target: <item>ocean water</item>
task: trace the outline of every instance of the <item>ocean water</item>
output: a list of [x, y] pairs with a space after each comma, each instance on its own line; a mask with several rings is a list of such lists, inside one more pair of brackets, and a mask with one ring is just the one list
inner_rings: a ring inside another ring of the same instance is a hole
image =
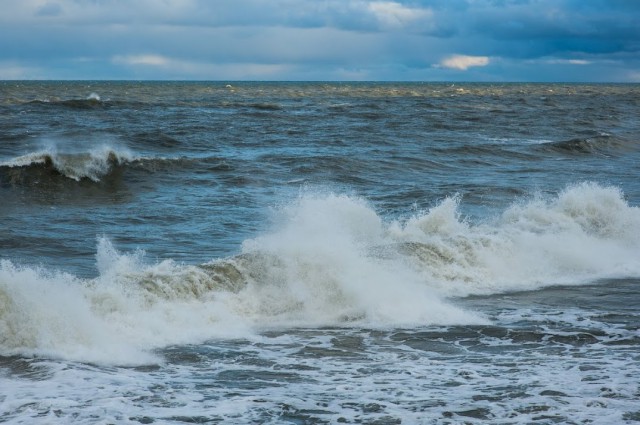
[[640, 85], [366, 83], [79, 82], [0, 81], [0, 424], [177, 424], [181, 423], [280, 424], [633, 424], [640, 419]]

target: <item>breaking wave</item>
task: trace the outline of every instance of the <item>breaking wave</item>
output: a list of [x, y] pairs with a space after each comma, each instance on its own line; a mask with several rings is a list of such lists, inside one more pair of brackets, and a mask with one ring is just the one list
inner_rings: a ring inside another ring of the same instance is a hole
[[133, 364], [157, 361], [152, 350], [167, 345], [194, 342], [221, 337], [234, 337], [268, 328], [328, 325], [382, 327], [469, 324], [484, 324], [489, 321], [482, 314], [456, 305], [456, 298], [476, 294], [488, 295], [512, 291], [532, 290], [551, 285], [579, 285], [604, 279], [640, 276], [640, 208], [628, 205], [619, 189], [587, 183], [569, 187], [553, 198], [538, 197], [517, 202], [491, 221], [473, 224], [459, 215], [459, 197], [448, 197], [431, 209], [402, 220], [385, 221], [362, 199], [337, 194], [303, 195], [296, 202], [278, 209], [272, 231], [244, 242], [239, 255], [199, 265], [182, 264], [169, 260], [149, 264], [143, 252], [119, 253], [107, 238], [99, 238], [96, 257], [98, 276], [86, 280], [63, 272], [17, 265], [7, 260], [0, 262], [0, 355], [43, 355], [106, 363]]
[[87, 181], [97, 183], [120, 175], [119, 171], [128, 170], [140, 171], [151, 174], [158, 173], [165, 175], [175, 171], [198, 170], [205, 172], [214, 172], [227, 173], [235, 170], [236, 166], [233, 161], [218, 156], [198, 157], [155, 157], [138, 155], [126, 148], [104, 145], [85, 151], [70, 151], [60, 150], [55, 147], [40, 150], [0, 162], [0, 186], [27, 186], [36, 185], [41, 189], [45, 188], [47, 183], [58, 182], [52, 186], [52, 190], [58, 190], [66, 186], [65, 181], [71, 180], [76, 182]]
[[30, 174], [37, 174], [43, 171], [54, 172], [71, 179], [78, 181], [88, 179], [96, 182], [112, 171], [114, 167], [130, 162], [134, 159], [132, 153], [125, 149], [117, 149], [107, 146], [102, 146], [88, 152], [72, 153], [59, 152], [55, 149], [49, 149], [31, 153], [0, 163], [0, 172], [7, 175], [7, 179], [13, 182], [17, 182], [28, 178]]

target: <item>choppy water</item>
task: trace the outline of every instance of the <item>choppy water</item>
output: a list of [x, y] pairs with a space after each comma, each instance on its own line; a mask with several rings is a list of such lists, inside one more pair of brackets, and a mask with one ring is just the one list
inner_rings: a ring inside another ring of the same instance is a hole
[[310, 83], [0, 82], [0, 423], [377, 423], [616, 424], [640, 422], [640, 104], [640, 85]]

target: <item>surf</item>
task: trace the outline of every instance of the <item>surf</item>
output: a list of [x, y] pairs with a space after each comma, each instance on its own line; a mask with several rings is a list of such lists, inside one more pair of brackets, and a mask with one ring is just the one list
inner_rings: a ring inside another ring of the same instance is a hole
[[234, 338], [270, 329], [326, 326], [384, 328], [487, 324], [491, 321], [480, 312], [466, 309], [455, 303], [461, 296], [501, 294], [512, 291], [531, 291], [548, 286], [593, 284], [601, 280], [640, 276], [640, 209], [628, 204], [619, 188], [589, 183], [570, 186], [551, 198], [540, 195], [518, 200], [496, 216], [476, 223], [460, 214], [461, 197], [450, 196], [426, 210], [402, 218], [384, 219], [366, 200], [354, 196], [323, 192], [303, 192], [294, 200], [273, 209], [270, 230], [242, 242], [237, 255], [212, 260], [203, 264], [183, 264], [170, 259], [149, 262], [143, 250], [121, 253], [107, 237], [98, 238], [96, 253], [96, 277], [82, 278], [60, 271], [18, 264], [4, 259], [0, 264], [0, 354], [49, 356], [101, 363], [135, 364], [161, 361], [153, 354], [155, 349], [176, 344], [195, 343], [217, 338]]

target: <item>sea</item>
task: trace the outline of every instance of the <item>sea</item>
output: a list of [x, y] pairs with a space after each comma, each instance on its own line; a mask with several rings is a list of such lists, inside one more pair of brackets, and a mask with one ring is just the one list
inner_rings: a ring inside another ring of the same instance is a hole
[[0, 424], [640, 424], [640, 84], [312, 82], [4, 81], [0, 83]]

